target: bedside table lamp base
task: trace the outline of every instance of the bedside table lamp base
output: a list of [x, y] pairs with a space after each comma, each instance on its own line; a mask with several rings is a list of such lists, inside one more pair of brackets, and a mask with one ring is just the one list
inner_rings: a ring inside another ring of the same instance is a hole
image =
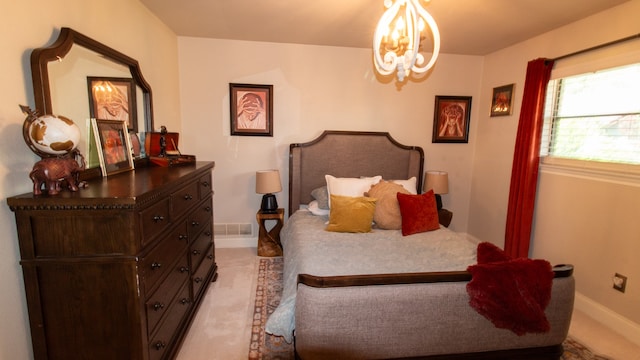
[[264, 194], [262, 198], [261, 206], [260, 210], [264, 213], [277, 213], [278, 206], [277, 201], [275, 195], [270, 193], [271, 194]]

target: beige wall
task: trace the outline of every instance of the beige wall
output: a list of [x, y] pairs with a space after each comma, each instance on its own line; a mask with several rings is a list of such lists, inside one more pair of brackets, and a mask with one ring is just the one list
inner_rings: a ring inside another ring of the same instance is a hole
[[[2, 0], [0, 17], [4, 28], [0, 35], [1, 52], [0, 57], [2, 86], [0, 86], [0, 186], [0, 198], [5, 199], [10, 196], [31, 191], [31, 182], [27, 175], [37, 158], [27, 147], [22, 139], [21, 129], [24, 118], [17, 104], [23, 104], [34, 107], [29, 58], [32, 49], [50, 44], [57, 36], [61, 27], [70, 27], [138, 60], [146, 80], [150, 83], [153, 89], [155, 113], [159, 121], [174, 127], [180, 127], [177, 61], [177, 37], [138, 1], [126, 0], [96, 1], [74, 0], [34, 0], [8, 1]], [[32, 355], [28, 322], [14, 217], [4, 201], [0, 207], [0, 226], [4, 234], [0, 247], [0, 320], [0, 359], [30, 359]]]
[[[540, 177], [531, 253], [533, 257], [546, 258], [555, 263], [574, 263], [579, 296], [576, 305], [592, 315], [640, 343], [640, 285], [638, 278], [640, 263], [635, 256], [640, 252], [640, 231], [637, 218], [640, 213], [640, 187], [638, 181], [624, 181], [553, 173], [542, 170]], [[469, 211], [468, 232], [477, 238], [503, 245], [511, 165], [527, 62], [538, 57], [552, 58], [639, 33], [640, 1], [634, 0], [609, 10], [487, 56], [485, 59], [480, 109], [488, 109], [493, 87], [511, 83], [516, 83], [515, 111], [511, 117], [488, 118], [487, 111], [481, 111], [478, 119], [477, 136]], [[626, 275], [630, 278], [625, 294], [612, 290], [612, 278], [615, 272]]]
[[[288, 149], [289, 143], [311, 141], [325, 129], [340, 130], [387, 131], [400, 143], [422, 146], [425, 151], [425, 168], [446, 170], [450, 175], [450, 194], [443, 196], [444, 205], [454, 212], [452, 228], [465, 232], [474, 143], [479, 110], [478, 102], [472, 102], [470, 142], [466, 144], [432, 144], [431, 140], [435, 95], [467, 95], [478, 101], [483, 58], [470, 56], [442, 55], [429, 78], [421, 82], [410, 82], [399, 88], [394, 83], [377, 82], [372, 68], [371, 51], [364, 49], [232, 41], [179, 37], [180, 79], [183, 126], [181, 134], [182, 153], [196, 154], [199, 159], [215, 160], [215, 223], [251, 223], [256, 230], [255, 214], [260, 205], [260, 195], [255, 194], [255, 170], [275, 168], [280, 169], [284, 190], [276, 196], [281, 207], [287, 207]], [[274, 88], [274, 137], [230, 136], [229, 123], [229, 83], [272, 84]]]

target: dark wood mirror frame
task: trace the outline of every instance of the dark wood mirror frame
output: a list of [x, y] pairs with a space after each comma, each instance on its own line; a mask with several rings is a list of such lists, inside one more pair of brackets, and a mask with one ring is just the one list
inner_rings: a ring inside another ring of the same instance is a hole
[[[52, 106], [51, 90], [48, 63], [58, 61], [65, 57], [74, 44], [84, 47], [128, 68], [136, 85], [140, 87], [143, 95], [142, 103], [144, 110], [144, 117], [145, 131], [153, 131], [153, 112], [151, 88], [142, 75], [138, 61], [116, 50], [67, 27], [63, 27], [56, 41], [48, 47], [34, 49], [31, 54], [31, 66], [33, 90], [34, 90], [35, 110], [39, 115], [54, 114]], [[99, 172], [100, 168], [94, 169], [87, 169], [82, 177], [87, 178], [94, 176], [93, 172]]]

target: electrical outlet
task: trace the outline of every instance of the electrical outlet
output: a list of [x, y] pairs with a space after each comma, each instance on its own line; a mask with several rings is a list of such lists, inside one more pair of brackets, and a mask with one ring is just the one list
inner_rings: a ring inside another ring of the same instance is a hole
[[625, 292], [627, 281], [627, 277], [623, 275], [616, 273], [613, 278], [613, 288], [623, 293]]

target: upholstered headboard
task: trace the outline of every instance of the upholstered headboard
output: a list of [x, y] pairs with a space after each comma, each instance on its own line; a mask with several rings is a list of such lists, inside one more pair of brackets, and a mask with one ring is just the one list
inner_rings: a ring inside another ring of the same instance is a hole
[[311, 191], [326, 184], [325, 175], [329, 174], [338, 177], [354, 177], [382, 175], [384, 179], [393, 180], [404, 180], [415, 176], [417, 180], [417, 191], [421, 193], [423, 172], [424, 154], [422, 147], [404, 145], [397, 142], [386, 132], [329, 131], [325, 131], [317, 138], [309, 142], [290, 144], [289, 163], [289, 215], [299, 209], [300, 204], [307, 204], [312, 200]]

